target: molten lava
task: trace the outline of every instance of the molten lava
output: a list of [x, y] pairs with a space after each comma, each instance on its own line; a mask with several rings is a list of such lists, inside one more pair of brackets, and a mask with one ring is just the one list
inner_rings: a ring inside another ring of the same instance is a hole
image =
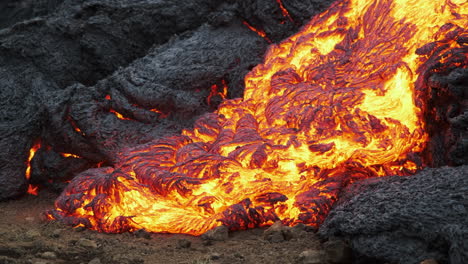
[[[26, 180], [28, 180], [29, 181], [31, 177], [31, 162], [37, 151], [38, 150], [41, 148], [41, 141], [39, 140], [37, 140], [30, 149], [28, 157], [26, 170], [25, 174]], [[39, 190], [38, 186], [37, 186], [30, 184], [29, 183], [27, 193], [31, 194], [32, 195], [38, 195], [38, 190]]]
[[207, 102], [211, 107], [212, 103], [211, 101], [213, 97], [214, 96], [218, 96], [222, 98], [222, 99], [226, 99], [227, 95], [228, 87], [226, 82], [223, 78], [222, 82], [223, 88], [222, 86], [222, 91], [220, 91], [220, 87], [216, 84], [215, 84], [211, 86], [211, 91], [207, 98]]
[[[300, 32], [278, 44], [270, 47], [263, 64], [257, 66], [246, 76], [244, 98], [223, 101], [216, 112], [202, 116], [191, 130], [119, 153], [115, 166], [88, 170], [75, 178], [56, 201], [56, 208], [50, 216], [70, 224], [105, 232], [125, 232], [143, 228], [152, 232], [184, 233], [198, 235], [216, 226], [225, 225], [234, 230], [267, 225], [279, 220], [288, 225], [303, 223], [316, 226], [322, 223], [343, 186], [359, 179], [388, 175], [410, 175], [425, 166], [419, 157], [428, 139], [423, 124], [425, 84], [423, 75], [442, 64], [457, 63], [458, 68], [468, 65], [467, 39], [468, 17], [468, 3], [464, 0], [375, 0], [352, 0], [336, 2], [326, 12], [312, 19]], [[466, 52], [456, 57], [452, 51], [462, 47]]]

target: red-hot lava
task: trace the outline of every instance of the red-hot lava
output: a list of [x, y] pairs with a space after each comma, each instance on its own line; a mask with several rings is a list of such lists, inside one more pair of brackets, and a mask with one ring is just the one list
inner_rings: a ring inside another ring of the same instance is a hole
[[211, 101], [213, 97], [214, 96], [218, 96], [222, 98], [222, 99], [226, 99], [227, 95], [228, 87], [226, 82], [223, 78], [222, 83], [223, 87], [221, 92], [219, 85], [215, 84], [214, 83], [211, 87], [211, 91], [207, 98], [207, 102], [211, 107], [212, 103]]
[[[27, 163], [27, 166], [25, 174], [26, 180], [28, 180], [29, 181], [31, 177], [31, 161], [35, 155], [36, 151], [41, 148], [41, 142], [40, 140], [36, 140], [36, 141], [31, 148], [29, 152]], [[38, 195], [38, 193], [39, 187], [31, 184], [29, 184], [28, 187], [27, 193], [31, 194], [32, 195]]]
[[[434, 66], [455, 60], [452, 51], [467, 46], [468, 4], [465, 0], [351, 0], [337, 2], [326, 12], [316, 17], [297, 34], [270, 48], [263, 63], [255, 68], [246, 76], [244, 98], [224, 101], [216, 112], [202, 116], [192, 129], [117, 154], [120, 161], [112, 167], [92, 169], [77, 176], [56, 201], [56, 208], [50, 216], [73, 225], [82, 226], [104, 232], [124, 232], [143, 228], [152, 232], [167, 232], [199, 235], [212, 228], [224, 224], [232, 230], [267, 225], [279, 220], [288, 225], [303, 223], [316, 226], [323, 221], [343, 186], [359, 179], [388, 175], [409, 175], [424, 166], [419, 157], [428, 139], [423, 122], [425, 85], [422, 76], [428, 71], [435, 71]], [[457, 56], [458, 67], [468, 65], [468, 52]]]

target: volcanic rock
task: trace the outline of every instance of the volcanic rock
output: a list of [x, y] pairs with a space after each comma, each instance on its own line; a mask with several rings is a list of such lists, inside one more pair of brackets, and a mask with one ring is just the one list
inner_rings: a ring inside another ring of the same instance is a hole
[[352, 261], [352, 253], [351, 249], [347, 243], [345, 241], [337, 239], [331, 239], [323, 244], [323, 247], [326, 254], [326, 257], [327, 261], [333, 264], [350, 264]]
[[403, 177], [396, 176], [377, 178], [360, 181], [348, 187], [343, 193], [338, 203], [319, 230], [319, 234], [323, 237], [340, 237], [350, 241], [350, 245], [354, 253], [362, 259], [370, 259], [405, 264], [418, 263], [426, 259], [434, 259], [443, 263], [461, 264], [468, 263], [468, 165], [458, 167], [446, 167], [435, 169], [426, 169], [413, 176]]
[[33, 217], [29, 216], [31, 217], [26, 217], [25, 220], [29, 222], [34, 222], [36, 220], [35, 217]]
[[92, 259], [92, 260], [87, 263], [89, 264], [101, 264], [101, 260], [99, 258], [96, 258]]
[[206, 246], [210, 246], [213, 245], [213, 241], [211, 240], [203, 240], [202, 243], [202, 245]]
[[427, 116], [427, 129], [431, 137], [426, 152], [430, 155], [431, 167], [438, 167], [446, 165], [452, 166], [468, 165], [468, 69], [460, 68], [451, 69], [451, 70], [437, 73], [427, 77], [427, 82], [430, 92], [428, 102], [428, 109], [433, 109]]
[[278, 221], [274, 223], [274, 224], [264, 231], [263, 237], [264, 239], [273, 243], [277, 243], [289, 240], [293, 237], [293, 235], [291, 231], [291, 227], [285, 226], [279, 221]]
[[[66, 1], [57, 12], [46, 18], [31, 19], [0, 31], [0, 81], [2, 104], [0, 115], [1, 148], [0, 200], [18, 196], [26, 192], [27, 186], [25, 175], [27, 157], [34, 140], [40, 137], [43, 125], [66, 138], [61, 144], [49, 142], [50, 145], [66, 153], [86, 154], [87, 159], [104, 161], [105, 157], [97, 151], [90, 142], [74, 132], [68, 131], [66, 123], [62, 123], [55, 127], [51, 121], [62, 118], [46, 110], [52, 105], [68, 102], [69, 93], [61, 90], [77, 82], [87, 85], [92, 85], [117, 69], [144, 55], [151, 46], [165, 43], [175, 34], [197, 28], [205, 21], [207, 15], [217, 2], [212, 0], [200, 1], [137, 1], [121, 0], [118, 5], [113, 1], [81, 1]], [[55, 113], [66, 119], [68, 110], [64, 108], [60, 113]]]
[[209, 257], [210, 260], [217, 260], [221, 258], [222, 256], [220, 253], [214, 252], [210, 254]]
[[425, 260], [419, 263], [422, 264], [438, 264], [438, 262], [436, 260], [432, 259], [429, 259]]
[[33, 260], [32, 259], [31, 264], [51, 264], [51, 262], [43, 260]]
[[307, 226], [301, 223], [298, 224], [289, 229], [292, 238], [303, 238], [307, 236], [315, 236], [315, 233], [311, 233], [316, 230], [311, 229], [311, 226]]
[[44, 252], [37, 255], [40, 257], [46, 259], [55, 259], [57, 258], [57, 254], [54, 252], [46, 251], [48, 252]]
[[88, 229], [86, 229], [86, 228], [82, 226], [79, 226], [72, 229], [74, 230], [72, 231], [77, 232], [82, 232]]
[[92, 249], [96, 249], [98, 246], [96, 242], [95, 241], [83, 238], [80, 238], [76, 243], [77, 246], [80, 246], [86, 248]]
[[44, 16], [48, 14], [53, 13], [57, 8], [64, 0], [42, 0], [38, 1], [22, 0], [2, 0], [0, 3], [0, 29], [8, 27], [16, 23], [21, 21], [26, 20], [40, 16]]
[[202, 239], [210, 241], [224, 241], [228, 239], [228, 229], [226, 226], [222, 225], [214, 228], [208, 231], [201, 236]]
[[151, 239], [151, 234], [144, 229], [140, 229], [138, 230], [133, 233], [136, 237], [140, 238]]
[[175, 247], [180, 248], [190, 248], [191, 246], [191, 241], [190, 241], [186, 239], [179, 239], [177, 242], [177, 246]]
[[[24, 250], [19, 248], [9, 247], [2, 247], [4, 246], [0, 247], [0, 256], [10, 257], [16, 259], [20, 258], [23, 254], [24, 256]], [[0, 260], [2, 260], [1, 257]]]
[[55, 229], [55, 231], [54, 229], [50, 235], [51, 237], [55, 238], [59, 238], [63, 230], [61, 229]]
[[41, 233], [39, 231], [35, 230], [29, 230], [24, 234], [24, 238], [27, 240], [33, 240], [41, 236]]
[[325, 252], [324, 252], [320, 250], [307, 250], [300, 253], [300, 254], [296, 263], [301, 264], [321, 264], [325, 263], [326, 259], [325, 258]]
[[0, 255], [0, 263], [9, 264], [15, 264], [17, 263], [15, 259], [9, 257], [3, 256]]
[[240, 260], [244, 260], [245, 258], [241, 253], [237, 252], [233, 254], [233, 257]]

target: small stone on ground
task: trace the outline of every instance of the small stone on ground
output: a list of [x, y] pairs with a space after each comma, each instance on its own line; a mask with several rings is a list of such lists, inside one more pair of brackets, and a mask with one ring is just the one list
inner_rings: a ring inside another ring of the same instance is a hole
[[180, 248], [190, 248], [191, 246], [191, 241], [190, 241], [186, 239], [179, 239], [177, 242], [177, 246], [175, 247]]
[[223, 241], [227, 240], [229, 236], [228, 229], [226, 226], [219, 226], [209, 230], [200, 237], [203, 239], [208, 240], [219, 241]]
[[83, 238], [80, 238], [76, 243], [77, 246], [80, 246], [85, 248], [96, 249], [98, 246], [96, 242], [95, 241]]
[[297, 264], [321, 264], [326, 263], [325, 256], [325, 252], [320, 250], [306, 250], [299, 254]]

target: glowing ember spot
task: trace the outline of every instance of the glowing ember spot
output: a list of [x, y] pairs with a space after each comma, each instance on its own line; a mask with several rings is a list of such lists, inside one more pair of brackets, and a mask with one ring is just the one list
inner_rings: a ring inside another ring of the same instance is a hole
[[216, 84], [212, 85], [211, 87], [211, 91], [207, 98], [207, 102], [211, 107], [211, 101], [212, 97], [217, 95], [221, 97], [222, 99], [226, 99], [227, 95], [228, 87], [226, 82], [223, 78], [222, 82], [223, 88], [222, 86], [222, 91], [220, 91], [220, 87]]
[[149, 111], [156, 113], [157, 113], [161, 116], [158, 117], [163, 119], [168, 117], [169, 115], [168, 113], [164, 113], [158, 109], [154, 108], [149, 110]]
[[33, 195], [37, 196], [38, 195], [39, 187], [31, 184], [29, 184], [28, 187], [27, 193]]
[[284, 6], [282, 2], [282, 0], [276, 0], [279, 5], [280, 8], [284, 17], [288, 18], [292, 23], [293, 21], [293, 20], [286, 8]]
[[111, 108], [110, 110], [109, 108], [109, 112], [113, 113], [118, 119], [125, 120], [132, 120], [132, 119], [125, 117], [120, 113]]
[[31, 176], [31, 165], [30, 163], [38, 149], [42, 148], [41, 147], [41, 141], [39, 140], [37, 140], [33, 145], [29, 151], [29, 155], [27, 161], [27, 167], [25, 175], [26, 179], [29, 180]]
[[81, 131], [81, 130], [73, 119], [69, 116], [67, 116], [67, 119], [70, 123], [74, 130], [84, 136], [85, 136], [85, 133]]
[[269, 39], [264, 31], [256, 28], [249, 24], [248, 22], [244, 21], [243, 20], [243, 24], [247, 26], [248, 28], [256, 33], [263, 38], [269, 43], [271, 43], [273, 42]]
[[329, 10], [314, 18], [295, 35], [270, 48], [263, 63], [254, 68], [246, 77], [244, 97], [223, 101], [216, 112], [204, 115], [195, 122], [193, 129], [118, 153], [114, 167], [94, 168], [75, 177], [57, 200], [51, 216], [69, 223], [104, 232], [126, 232], [143, 228], [152, 232], [184, 233], [198, 235], [216, 226], [225, 225], [232, 230], [268, 225], [279, 220], [288, 225], [303, 223], [317, 227], [322, 223], [336, 200], [342, 187], [361, 179], [389, 175], [410, 175], [425, 166], [419, 155], [427, 141], [423, 120], [426, 109], [426, 75], [443, 67], [468, 67], [468, 53], [465, 41], [468, 35], [468, 1], [426, 0], [348, 0], [334, 3]]
[[78, 158], [83, 158], [75, 154], [67, 153], [60, 153], [63, 157], [67, 157]]
[[[125, 117], [120, 113], [111, 108], [110, 107], [109, 112], [110, 112], [114, 114], [118, 119], [125, 120], [132, 120], [129, 118]], [[108, 93], [105, 97], [106, 100], [111, 100], [111, 97]]]
[[[31, 177], [31, 161], [34, 157], [37, 150], [41, 148], [41, 141], [39, 140], [37, 140], [33, 145], [29, 151], [29, 155], [27, 161], [27, 166], [25, 174], [26, 179], [29, 180]], [[29, 184], [27, 193], [34, 195], [37, 195], [38, 193], [38, 187], [33, 185]]]
[[219, 93], [222, 98], [225, 99], [227, 98], [228, 86], [225, 80], [223, 78], [222, 82], [223, 88], [222, 92]]

